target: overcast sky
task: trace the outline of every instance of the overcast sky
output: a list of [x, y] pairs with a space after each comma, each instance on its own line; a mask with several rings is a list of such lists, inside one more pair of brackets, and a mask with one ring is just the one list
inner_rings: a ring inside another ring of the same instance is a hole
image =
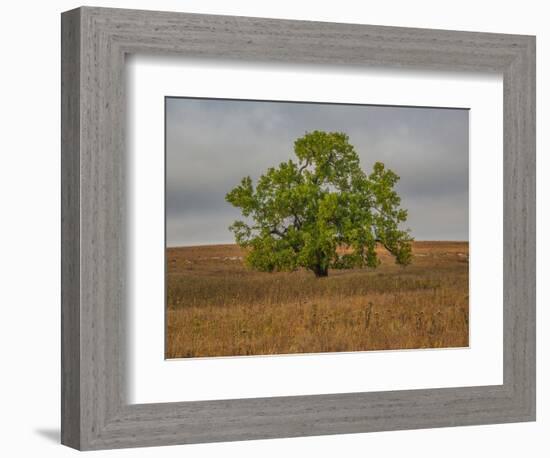
[[168, 246], [179, 246], [224, 243], [235, 243], [228, 227], [241, 213], [225, 201], [225, 194], [240, 182], [242, 177], [250, 175], [254, 181], [269, 167], [295, 157], [293, 151], [294, 140], [313, 130], [340, 131], [347, 133], [359, 156], [363, 170], [369, 174], [374, 162], [381, 161], [401, 177], [397, 187], [404, 208], [408, 209], [409, 215], [406, 225], [417, 240], [468, 240], [468, 110], [445, 109], [250, 101], [174, 98], [166, 98], [166, 229]]

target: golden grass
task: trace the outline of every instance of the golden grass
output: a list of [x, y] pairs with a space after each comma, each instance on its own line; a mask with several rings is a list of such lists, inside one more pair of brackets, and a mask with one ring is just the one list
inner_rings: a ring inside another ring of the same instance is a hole
[[413, 263], [405, 268], [394, 264], [393, 259], [380, 250], [381, 265], [377, 269], [331, 270], [328, 277], [317, 279], [311, 272], [301, 271], [290, 273], [263, 273], [251, 271], [244, 267], [240, 248], [234, 245], [167, 248], [167, 327], [166, 358], [250, 355], [454, 347], [468, 347], [468, 242], [415, 242], [413, 246]]

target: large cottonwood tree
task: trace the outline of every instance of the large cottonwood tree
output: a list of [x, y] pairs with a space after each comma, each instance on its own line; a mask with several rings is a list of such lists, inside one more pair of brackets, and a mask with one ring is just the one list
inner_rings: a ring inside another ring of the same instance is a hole
[[407, 210], [400, 208], [400, 198], [393, 187], [400, 177], [377, 161], [368, 175], [361, 169], [359, 158], [345, 133], [313, 131], [294, 141], [294, 150], [297, 160], [290, 160], [268, 169], [255, 186], [249, 176], [226, 195], [226, 201], [241, 209], [246, 221], [235, 221], [230, 227], [239, 245], [247, 249], [246, 263], [252, 268], [263, 271], [291, 271], [301, 267], [311, 270], [318, 277], [328, 276], [329, 268], [377, 267], [380, 262], [375, 249], [379, 244], [394, 256], [398, 264], [407, 265], [411, 260], [411, 237], [408, 230], [404, 230], [399, 226], [407, 219]]

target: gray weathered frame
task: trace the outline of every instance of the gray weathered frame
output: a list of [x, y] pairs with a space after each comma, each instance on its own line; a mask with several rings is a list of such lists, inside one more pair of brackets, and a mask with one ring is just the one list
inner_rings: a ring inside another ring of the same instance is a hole
[[[535, 37], [527, 36], [389, 27], [84, 7], [62, 13], [62, 443], [81, 450], [316, 435], [526, 421], [535, 420]], [[504, 83], [504, 368], [503, 385], [470, 387], [135, 405], [125, 402], [125, 280], [126, 276], [125, 217], [125, 92], [124, 61], [127, 53], [149, 53], [201, 57], [257, 60], [280, 62], [387, 66], [503, 73]]]

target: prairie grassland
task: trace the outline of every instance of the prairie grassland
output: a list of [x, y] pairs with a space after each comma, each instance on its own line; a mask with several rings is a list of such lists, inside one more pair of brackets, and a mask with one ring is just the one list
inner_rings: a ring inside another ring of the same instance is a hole
[[173, 358], [302, 353], [453, 347], [468, 346], [469, 325], [468, 272], [469, 247], [467, 242], [415, 242], [413, 263], [406, 268], [396, 265], [391, 257], [381, 250], [380, 255], [382, 263], [377, 269], [331, 270], [328, 277], [317, 279], [311, 272], [303, 271], [288, 273], [262, 273], [249, 270], [243, 264], [243, 251], [234, 245], [167, 248], [167, 265], [166, 358]]

